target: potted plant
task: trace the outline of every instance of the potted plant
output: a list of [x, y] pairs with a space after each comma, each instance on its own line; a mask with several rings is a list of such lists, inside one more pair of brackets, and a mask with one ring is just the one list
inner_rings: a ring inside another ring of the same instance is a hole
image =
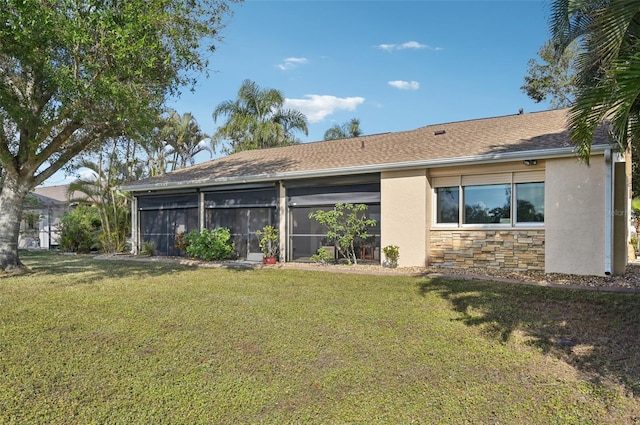
[[260, 239], [259, 244], [260, 248], [263, 253], [263, 264], [275, 264], [277, 261], [279, 234], [278, 228], [267, 224], [263, 229], [256, 232], [256, 234]]

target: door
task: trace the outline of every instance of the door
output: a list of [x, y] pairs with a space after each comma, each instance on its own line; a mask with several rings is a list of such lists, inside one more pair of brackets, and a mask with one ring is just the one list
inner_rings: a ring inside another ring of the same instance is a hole
[[252, 208], [248, 210], [248, 223], [247, 234], [248, 238], [247, 249], [247, 260], [252, 261], [262, 261], [263, 254], [259, 245], [259, 238], [256, 232], [262, 229], [264, 226], [272, 224], [271, 218], [272, 216], [272, 208]]

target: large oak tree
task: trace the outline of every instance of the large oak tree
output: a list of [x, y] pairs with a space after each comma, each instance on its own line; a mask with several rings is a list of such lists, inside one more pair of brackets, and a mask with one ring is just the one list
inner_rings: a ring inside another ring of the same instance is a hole
[[230, 7], [227, 0], [0, 0], [3, 20], [0, 30], [0, 166], [3, 170], [4, 179], [0, 193], [0, 269], [7, 271], [22, 268], [17, 249], [23, 201], [28, 193], [81, 152], [110, 137], [143, 132], [154, 122], [166, 97], [177, 94], [179, 88], [194, 83], [192, 76], [206, 70], [208, 56], [213, 50]]

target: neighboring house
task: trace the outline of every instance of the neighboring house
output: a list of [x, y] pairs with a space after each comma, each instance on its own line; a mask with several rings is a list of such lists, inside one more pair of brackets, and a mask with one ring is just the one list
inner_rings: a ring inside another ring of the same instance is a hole
[[68, 193], [69, 185], [60, 185], [56, 186], [38, 187], [31, 192], [26, 199], [23, 217], [20, 230], [19, 245], [19, 249], [50, 249], [58, 246], [59, 242], [59, 231], [60, 219], [75, 203], [71, 201], [72, 197]]
[[308, 217], [311, 211], [332, 208], [337, 201], [368, 204], [368, 214], [379, 222], [361, 253], [381, 262], [381, 248], [391, 244], [399, 246], [399, 266], [479, 267], [594, 275], [622, 273], [627, 262], [629, 167], [623, 155], [616, 153], [603, 127], [594, 137], [589, 166], [577, 159], [566, 128], [567, 109], [425, 126], [414, 130], [261, 150], [246, 151], [124, 186], [133, 196], [133, 249], [136, 253], [143, 242], [153, 242], [159, 254], [178, 255], [174, 240], [177, 233], [219, 226], [231, 228], [241, 258], [260, 259], [255, 231], [270, 223], [280, 227], [281, 261], [305, 261], [327, 242], [322, 227]]

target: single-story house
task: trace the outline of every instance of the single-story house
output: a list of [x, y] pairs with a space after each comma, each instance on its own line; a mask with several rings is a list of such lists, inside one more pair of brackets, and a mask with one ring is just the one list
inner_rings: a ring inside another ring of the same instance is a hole
[[69, 185], [56, 185], [54, 186], [43, 186], [35, 188], [27, 197], [25, 201], [23, 219], [20, 226], [19, 243], [19, 249], [49, 249], [57, 247], [59, 245], [61, 217], [68, 212], [75, 203], [72, 199], [72, 194], [69, 193]]
[[258, 261], [261, 257], [255, 232], [270, 223], [280, 228], [280, 261], [305, 261], [326, 243], [325, 230], [308, 216], [311, 211], [333, 208], [337, 202], [367, 204], [368, 216], [378, 221], [360, 254], [369, 259], [383, 262], [382, 248], [389, 245], [399, 246], [399, 266], [485, 267], [519, 270], [533, 269], [553, 273], [604, 275], [623, 272], [627, 261], [630, 160], [616, 150], [603, 126], [594, 137], [589, 164], [579, 160], [569, 139], [566, 123], [568, 110], [547, 111], [426, 126], [413, 130], [259, 150], [246, 151], [126, 185], [133, 198], [133, 250], [138, 253], [142, 242], [153, 242], [159, 254], [178, 255], [174, 240], [178, 233], [220, 226], [231, 228], [240, 257]]

